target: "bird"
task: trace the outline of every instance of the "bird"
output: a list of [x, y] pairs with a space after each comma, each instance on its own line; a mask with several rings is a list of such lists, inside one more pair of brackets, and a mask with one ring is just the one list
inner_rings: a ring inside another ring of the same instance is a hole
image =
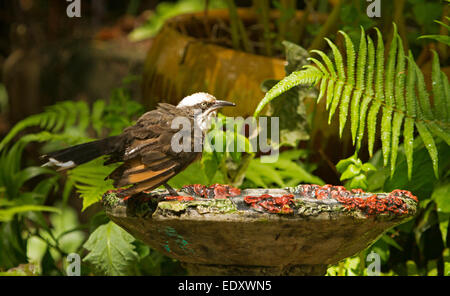
[[[178, 196], [177, 191], [167, 184], [168, 180], [182, 171], [193, 162], [201, 158], [202, 152], [193, 148], [196, 141], [201, 140], [201, 144], [210, 127], [209, 123], [217, 116], [217, 110], [227, 106], [236, 106], [232, 102], [217, 100], [213, 95], [203, 92], [198, 92], [183, 98], [176, 106], [168, 103], [159, 103], [156, 109], [146, 112], [138, 119], [134, 125], [126, 128], [118, 135], [77, 145], [40, 156], [46, 162], [42, 166], [56, 167], [59, 172], [70, 169], [104, 155], [108, 156], [104, 164], [106, 165], [119, 162], [124, 162], [104, 179], [112, 179], [115, 188], [123, 188], [116, 195], [123, 197], [129, 197], [144, 191], [149, 191], [163, 185], [171, 195]], [[173, 149], [172, 138], [181, 131], [182, 125], [175, 126], [171, 123], [177, 118], [186, 118], [191, 126], [190, 140], [191, 149]], [[194, 132], [195, 127], [200, 132]]]

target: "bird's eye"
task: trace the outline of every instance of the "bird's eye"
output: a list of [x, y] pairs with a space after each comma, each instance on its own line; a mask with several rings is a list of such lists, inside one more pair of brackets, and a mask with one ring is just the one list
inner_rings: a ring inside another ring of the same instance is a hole
[[207, 105], [204, 101], [202, 104], [201, 102], [201, 107], [204, 108], [208, 107], [207, 106]]

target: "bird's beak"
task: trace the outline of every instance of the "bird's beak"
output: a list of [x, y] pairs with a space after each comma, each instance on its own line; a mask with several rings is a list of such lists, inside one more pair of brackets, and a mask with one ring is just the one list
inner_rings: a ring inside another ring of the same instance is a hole
[[216, 101], [212, 107], [211, 109], [215, 110], [219, 109], [223, 107], [230, 106], [236, 106], [236, 104], [232, 102], [224, 101], [220, 100], [216, 100]]

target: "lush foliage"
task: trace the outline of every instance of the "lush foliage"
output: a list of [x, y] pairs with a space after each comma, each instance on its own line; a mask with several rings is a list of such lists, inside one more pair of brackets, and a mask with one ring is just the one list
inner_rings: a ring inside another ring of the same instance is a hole
[[[99, 201], [104, 192], [112, 188], [112, 183], [103, 179], [114, 169], [115, 165], [103, 166], [103, 157], [92, 161], [67, 172], [65, 176], [51, 169], [33, 166], [22, 169], [21, 158], [25, 147], [33, 142], [43, 143], [41, 153], [119, 133], [123, 128], [132, 124], [134, 119], [143, 112], [143, 107], [131, 99], [127, 88], [120, 88], [113, 91], [108, 101], [98, 100], [90, 106], [84, 102], [65, 101], [47, 108], [45, 112], [31, 116], [18, 123], [0, 143], [2, 150], [0, 177], [2, 192], [0, 200], [0, 216], [3, 252], [0, 256], [0, 271], [8, 270], [7, 274], [28, 274], [28, 268], [32, 269], [32, 274], [65, 274], [66, 258], [69, 253], [85, 254], [82, 267], [82, 274], [134, 275], [145, 274], [179, 274], [183, 272], [178, 263], [157, 253], [108, 220], [103, 211], [98, 211], [88, 224], [80, 224], [73, 209], [68, 204], [74, 191], [83, 199], [82, 212]], [[243, 129], [242, 122], [236, 121], [235, 132], [224, 129], [229, 119], [221, 115], [207, 137], [224, 137], [223, 153], [206, 148], [201, 162], [193, 164], [184, 171], [170, 180], [169, 184], [175, 188], [194, 183], [210, 184], [217, 183], [230, 183], [250, 187], [292, 186], [302, 182], [323, 184], [322, 179], [310, 174], [317, 166], [303, 162], [309, 154], [305, 149], [282, 152], [277, 163], [263, 163], [250, 152], [250, 141], [236, 131]], [[63, 202], [52, 207], [43, 205], [55, 195]], [[44, 211], [54, 212], [48, 221]], [[35, 187], [23, 185], [35, 183], [39, 177], [39, 182]], [[226, 143], [235, 143], [232, 150]], [[37, 125], [39, 130], [29, 128]], [[22, 134], [18, 141], [12, 141]]]
[[[400, 25], [385, 49], [382, 32], [376, 30], [376, 45], [363, 30], [355, 30], [354, 19], [366, 29], [374, 25], [362, 12], [345, 1], [335, 7], [329, 19], [335, 22], [338, 18], [344, 26], [340, 33], [345, 50], [339, 50], [337, 45], [327, 39], [333, 58], [318, 50], [312, 51], [322, 59], [309, 58], [314, 63], [303, 69], [309, 54], [299, 46], [281, 40], [298, 38], [289, 27], [293, 16], [292, 1], [275, 1], [283, 17], [276, 25], [279, 34], [274, 34], [262, 18], [260, 22], [264, 31], [264, 51], [269, 55], [284, 46], [287, 61], [286, 78], [281, 81], [268, 80], [261, 84], [267, 94], [256, 111], [255, 116], [268, 104], [270, 115], [287, 118], [281, 125], [281, 151], [276, 162], [261, 162], [267, 157], [251, 151], [249, 139], [235, 132], [243, 129], [242, 122], [237, 122], [234, 131], [226, 129], [228, 118], [220, 116], [207, 137], [224, 137], [223, 143], [234, 143], [233, 151], [216, 152], [206, 147], [201, 162], [194, 163], [168, 183], [175, 188], [188, 184], [230, 183], [241, 188], [294, 186], [300, 183], [324, 184], [323, 180], [316, 175], [317, 163], [312, 160], [310, 150], [298, 148], [300, 143], [310, 137], [303, 101], [306, 94], [316, 92], [308, 86], [319, 86], [318, 100], [325, 100], [330, 119], [339, 111], [340, 134], [344, 134], [348, 116], [355, 154], [338, 162], [335, 168], [346, 188], [360, 188], [373, 192], [388, 192], [399, 188], [412, 191], [420, 200], [418, 215], [414, 219], [390, 230], [368, 249], [329, 268], [328, 275], [367, 275], [368, 255], [374, 252], [381, 257], [382, 275], [450, 275], [449, 229], [450, 203], [449, 97], [448, 80], [441, 70], [437, 53], [432, 54], [432, 88], [427, 90], [424, 77], [411, 52], [405, 55], [406, 43], [411, 47], [420, 44], [416, 37], [404, 39]], [[130, 235], [107, 218], [103, 210], [96, 205], [104, 192], [113, 186], [103, 178], [116, 166], [103, 166], [103, 159], [94, 160], [64, 174], [40, 166], [34, 157], [24, 157], [37, 146], [41, 153], [119, 133], [145, 111], [140, 104], [132, 100], [126, 88], [114, 89], [109, 100], [98, 100], [91, 103], [66, 101], [47, 108], [45, 112], [31, 116], [15, 125], [0, 144], [0, 275], [64, 275], [69, 252], [82, 255], [82, 275], [175, 275], [184, 273], [178, 262], [161, 255]], [[437, 4], [420, 0], [410, 0], [414, 5], [409, 13], [426, 32], [435, 33], [431, 17], [437, 18], [433, 9]], [[152, 33], [172, 11], [160, 9], [154, 23], [147, 25]], [[331, 38], [327, 24], [322, 31], [312, 25], [296, 26], [318, 37], [326, 33]], [[366, 134], [369, 143], [370, 161], [358, 158]], [[235, 34], [240, 37], [238, 47], [245, 47], [245, 33], [236, 17]], [[257, 8], [262, 16], [267, 13], [269, 1], [262, 1]], [[0, 108], [4, 108], [7, 103], [0, 87]], [[375, 139], [379, 131], [382, 147], [376, 151]], [[445, 42], [447, 36], [424, 36]], [[81, 213], [73, 208], [78, 206], [78, 196], [82, 198]], [[309, 6], [321, 5], [328, 1], [310, 1]], [[88, 215], [88, 223], [80, 223], [80, 216]], [[382, 115], [381, 126], [376, 125], [378, 115]], [[359, 40], [358, 48], [352, 40]], [[233, 1], [226, 1], [230, 7]], [[243, 152], [236, 152], [239, 146]]]
[[[428, 152], [421, 140], [417, 139], [414, 146], [413, 174], [410, 181], [406, 175], [407, 161], [403, 146], [400, 145], [396, 173], [391, 178], [389, 169], [383, 167], [382, 150], [377, 151], [368, 163], [364, 164], [360, 163], [354, 156], [341, 162], [341, 168], [346, 164], [350, 164], [344, 172], [358, 171], [354, 169], [348, 170], [351, 164], [361, 168], [365, 165], [371, 168], [366, 175], [369, 192], [388, 192], [398, 188], [409, 190], [420, 199], [418, 213], [415, 218], [401, 225], [391, 229], [371, 247], [352, 257], [344, 260], [338, 264], [330, 267], [328, 271], [328, 275], [367, 275], [367, 265], [371, 263], [368, 256], [372, 251], [379, 255], [381, 260], [381, 275], [450, 275], [449, 239], [450, 203], [449, 199], [450, 169], [450, 151], [445, 143], [442, 142], [436, 146], [441, 156], [439, 160], [439, 180], [434, 177], [432, 164], [429, 158]], [[349, 178], [346, 184], [350, 186], [354, 179], [360, 179], [357, 173], [354, 178]]]
[[[277, 84], [267, 93], [255, 112], [255, 117], [272, 100], [297, 85], [320, 85], [319, 101], [326, 96], [326, 102], [330, 122], [339, 106], [339, 131], [341, 136], [350, 111], [352, 140], [358, 150], [361, 144], [367, 126], [369, 153], [372, 157], [377, 127], [377, 116], [381, 109], [382, 114], [380, 136], [382, 146], [384, 166], [391, 162], [391, 174], [394, 174], [398, 151], [399, 137], [403, 135], [406, 154], [408, 162], [408, 176], [411, 177], [412, 170], [414, 127], [418, 130], [420, 136], [425, 143], [433, 162], [434, 174], [438, 177], [438, 157], [435, 136], [450, 144], [450, 118], [447, 110], [450, 103], [448, 77], [440, 70], [439, 59], [434, 52], [432, 77], [433, 81], [432, 91], [434, 104], [430, 104], [430, 95], [427, 91], [423, 75], [410, 53], [409, 58], [405, 56], [401, 39], [394, 26], [394, 33], [390, 46], [386, 66], [384, 60], [384, 45], [381, 33], [377, 29], [377, 49], [369, 36], [367, 37], [362, 29], [357, 59], [353, 43], [345, 32], [340, 31], [345, 39], [347, 61], [345, 65], [341, 52], [334, 43], [326, 39], [332, 50], [334, 57], [334, 64], [323, 51], [313, 50], [321, 57], [325, 64], [314, 58], [309, 58], [316, 66], [307, 65], [305, 70], [296, 71]], [[408, 60], [408, 69], [404, 66]], [[402, 132], [403, 121], [405, 126]]]
[[[147, 246], [131, 237], [121, 229], [108, 221], [103, 211], [97, 211], [88, 224], [80, 224], [77, 214], [69, 205], [74, 188], [83, 200], [83, 210], [98, 202], [105, 191], [112, 188], [112, 184], [103, 178], [116, 166], [103, 166], [103, 159], [97, 159], [68, 172], [65, 176], [51, 169], [30, 165], [22, 169], [24, 149], [34, 142], [44, 142], [41, 153], [88, 141], [97, 138], [120, 133], [122, 129], [132, 124], [134, 119], [144, 111], [143, 107], [131, 99], [128, 88], [119, 88], [112, 91], [111, 97], [107, 100], [96, 100], [91, 107], [86, 103], [67, 101], [48, 107], [45, 112], [31, 116], [16, 124], [0, 144], [2, 154], [0, 158], [0, 238], [0, 273], [22, 275], [33, 274], [56, 275], [65, 274], [66, 258], [68, 254], [74, 252], [80, 254], [87, 253], [82, 268], [82, 274], [163, 274], [167, 272], [171, 274], [183, 272], [173, 261], [151, 250]], [[130, 253], [122, 253], [127, 260], [111, 261], [104, 257], [108, 240], [96, 240], [105, 229], [110, 233], [119, 234], [108, 236], [121, 249], [128, 249]], [[56, 195], [60, 201], [53, 206], [45, 205]], [[40, 127], [38, 131], [29, 128], [34, 126]], [[23, 134], [18, 141], [14, 141], [19, 134]], [[87, 241], [86, 233], [93, 233]], [[55, 212], [49, 216], [45, 212]], [[24, 134], [25, 131], [35, 131]], [[102, 264], [98, 264], [100, 257]]]
[[201, 11], [205, 9], [206, 2], [209, 2], [208, 7], [212, 9], [216, 8], [224, 8], [226, 3], [222, 0], [215, 0], [211, 1], [201, 0], [180, 0], [174, 3], [170, 2], [162, 2], [158, 4], [153, 15], [148, 19], [146, 23], [139, 27], [133, 30], [129, 35], [130, 40], [135, 41], [139, 41], [148, 38], [153, 37], [161, 28], [166, 20], [177, 15], [185, 13], [191, 13]]

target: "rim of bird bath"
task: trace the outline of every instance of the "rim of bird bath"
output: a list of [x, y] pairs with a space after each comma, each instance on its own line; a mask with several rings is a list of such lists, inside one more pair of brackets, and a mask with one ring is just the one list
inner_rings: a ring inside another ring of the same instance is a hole
[[409, 191], [395, 190], [390, 193], [367, 193], [361, 190], [347, 190], [341, 186], [302, 185], [283, 189], [247, 189], [241, 190], [225, 185], [216, 184], [209, 187], [197, 184], [185, 186], [179, 190], [180, 196], [170, 196], [166, 190], [154, 190], [123, 199], [116, 196], [117, 191], [109, 191], [103, 195], [102, 204], [111, 220], [151, 247], [172, 258], [179, 260], [191, 275], [324, 275], [328, 265], [334, 264], [367, 248], [389, 229], [410, 219], [415, 215], [418, 201]]

